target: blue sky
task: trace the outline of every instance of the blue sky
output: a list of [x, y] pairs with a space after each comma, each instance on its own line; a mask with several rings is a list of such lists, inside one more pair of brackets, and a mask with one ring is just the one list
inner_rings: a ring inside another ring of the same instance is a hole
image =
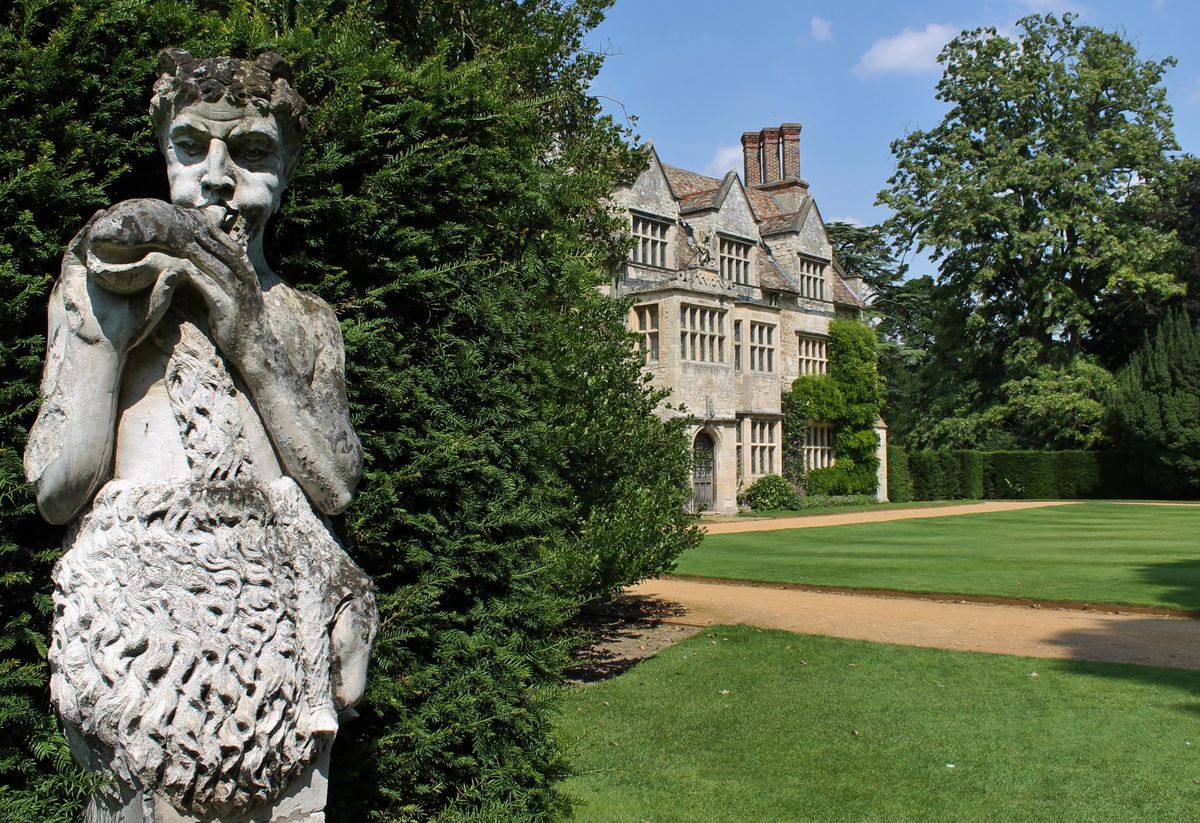
[[1137, 45], [1141, 59], [1175, 57], [1179, 64], [1164, 79], [1175, 116], [1176, 138], [1183, 151], [1200, 155], [1200, 4], [1192, 0], [1003, 0], [972, 2], [849, 0], [841, 3], [764, 0], [618, 0], [605, 21], [589, 38], [586, 46], [610, 54], [592, 87], [611, 114], [637, 116], [636, 133], [654, 143], [664, 162], [719, 176], [727, 168], [741, 169], [740, 133], [786, 122], [802, 122], [801, 169], [827, 220], [846, 219], [869, 224], [888, 215], [873, 202], [893, 170], [889, 143], [909, 130], [930, 128], [939, 122], [945, 108], [933, 98], [940, 71], [935, 59], [941, 46], [961, 30], [985, 25], [1011, 30], [1015, 21], [1029, 13], [1075, 11], [1082, 23], [1120, 32]]

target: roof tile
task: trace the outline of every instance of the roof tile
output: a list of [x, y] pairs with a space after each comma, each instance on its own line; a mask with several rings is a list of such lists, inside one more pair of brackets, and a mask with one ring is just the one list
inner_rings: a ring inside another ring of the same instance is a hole
[[765, 255], [759, 255], [758, 278], [760, 288], [797, 294], [800, 290], [792, 283], [791, 279], [783, 269], [771, 258]]
[[718, 189], [721, 185], [721, 180], [703, 175], [663, 163], [662, 168], [675, 194], [682, 199], [697, 193]]

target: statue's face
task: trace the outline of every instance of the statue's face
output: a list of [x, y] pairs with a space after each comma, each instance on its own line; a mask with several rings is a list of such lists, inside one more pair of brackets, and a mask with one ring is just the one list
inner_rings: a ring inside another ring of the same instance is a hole
[[216, 103], [196, 102], [179, 111], [169, 125], [165, 138], [165, 154], [172, 202], [178, 206], [203, 210], [211, 222], [227, 231], [238, 230], [250, 240], [260, 237], [268, 218], [278, 208], [284, 187], [285, 160], [281, 132], [274, 116], [260, 114], [250, 106], [234, 106], [222, 100]]

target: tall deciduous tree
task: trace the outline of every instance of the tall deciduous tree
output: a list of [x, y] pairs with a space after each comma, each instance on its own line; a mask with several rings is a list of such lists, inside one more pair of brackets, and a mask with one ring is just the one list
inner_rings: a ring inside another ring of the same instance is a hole
[[1043, 362], [1068, 362], [1079, 352], [1096, 354], [1111, 368], [1128, 354], [1127, 342], [1106, 338], [1098, 320], [1179, 295], [1175, 235], [1151, 221], [1153, 183], [1167, 169], [1167, 153], [1176, 148], [1162, 76], [1174, 60], [1141, 61], [1134, 46], [1118, 34], [1078, 24], [1072, 14], [1027, 17], [1018, 22], [1015, 41], [988, 28], [965, 32], [946, 46], [939, 58], [945, 69], [936, 95], [950, 107], [942, 122], [931, 130], [913, 132], [891, 144], [898, 168], [878, 200], [896, 211], [887, 228], [903, 241], [931, 251], [941, 266], [933, 296], [938, 304], [939, 329], [935, 355], [962, 379], [977, 378], [986, 391], [1004, 381], [1003, 353], [1020, 339], [1036, 341]]

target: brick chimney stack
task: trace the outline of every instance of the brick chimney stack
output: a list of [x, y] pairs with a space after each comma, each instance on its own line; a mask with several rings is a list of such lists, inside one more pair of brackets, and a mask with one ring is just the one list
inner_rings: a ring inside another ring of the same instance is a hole
[[744, 179], [747, 186], [759, 185], [762, 181], [761, 148], [761, 132], [744, 132], [741, 139], [744, 155]]
[[780, 143], [781, 129], [777, 127], [770, 127], [762, 129], [763, 157], [763, 184], [778, 182], [781, 178], [780, 157]]
[[800, 179], [800, 136], [802, 125], [798, 123], [784, 123], [780, 128], [782, 135], [782, 177], [786, 179]]

